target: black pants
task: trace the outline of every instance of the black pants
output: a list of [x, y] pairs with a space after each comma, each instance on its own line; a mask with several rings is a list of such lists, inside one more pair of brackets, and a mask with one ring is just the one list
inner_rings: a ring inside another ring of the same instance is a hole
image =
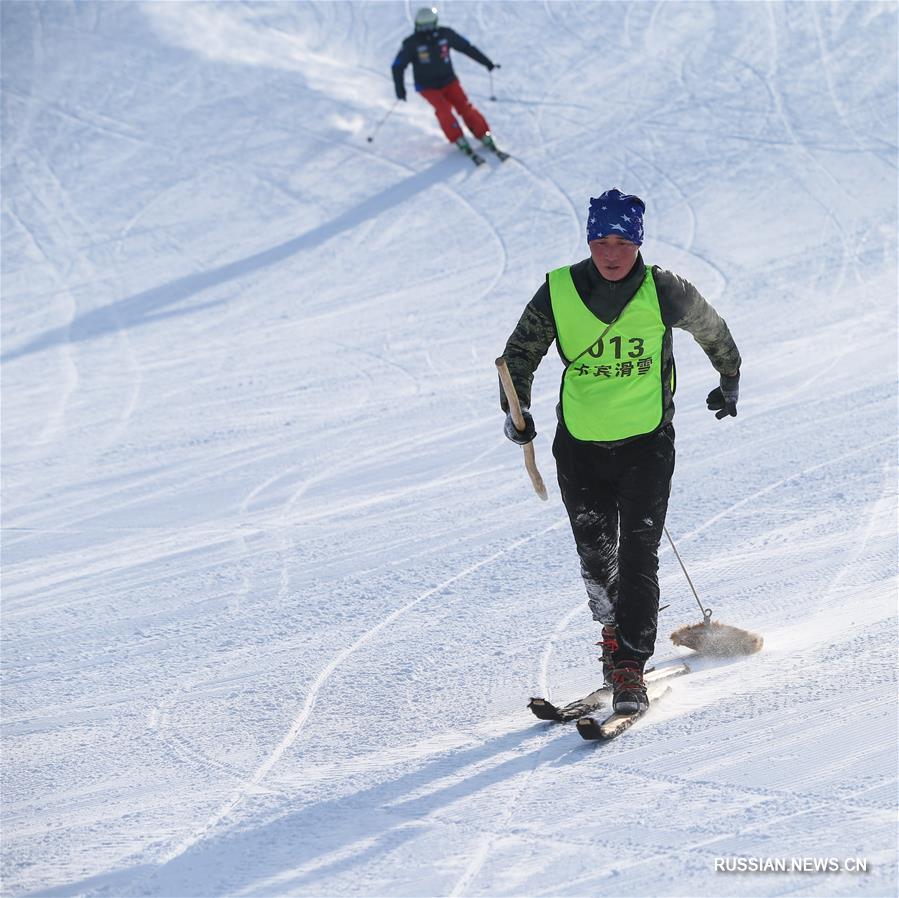
[[669, 424], [655, 433], [611, 449], [574, 439], [562, 425], [558, 426], [553, 446], [562, 498], [569, 516], [593, 617], [600, 622], [617, 624], [620, 649], [614, 660], [631, 659], [644, 662], [653, 654], [656, 636], [659, 598], [658, 575], [658, 549], [665, 521], [675, 458], [673, 427]]

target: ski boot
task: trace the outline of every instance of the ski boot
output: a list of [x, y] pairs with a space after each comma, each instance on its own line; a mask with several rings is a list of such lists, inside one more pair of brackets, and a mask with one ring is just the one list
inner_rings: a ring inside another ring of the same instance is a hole
[[490, 131], [487, 131], [481, 139], [481, 142], [484, 147], [495, 154], [500, 161], [504, 161], [509, 158], [509, 154], [499, 150]]
[[636, 661], [621, 660], [617, 662], [612, 672], [613, 690], [613, 709], [616, 713], [627, 714], [639, 713], [646, 710], [650, 706], [643, 676], [643, 665]]
[[619, 645], [617, 635], [617, 628], [615, 624], [603, 624], [602, 629], [602, 640], [596, 644], [602, 649], [600, 660], [602, 662], [603, 682], [604, 686], [612, 686], [612, 673], [614, 669], [614, 664], [613, 655], [618, 649]]
[[473, 150], [467, 139], [463, 135], [454, 142], [458, 149], [471, 159], [474, 164], [478, 166], [484, 164], [485, 160]]

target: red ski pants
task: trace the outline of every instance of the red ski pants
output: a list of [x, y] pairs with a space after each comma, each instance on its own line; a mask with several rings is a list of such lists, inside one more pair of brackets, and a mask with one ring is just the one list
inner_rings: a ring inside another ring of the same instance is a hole
[[489, 129], [488, 123], [478, 109], [472, 105], [458, 80], [443, 88], [437, 89], [424, 89], [419, 92], [434, 107], [436, 116], [443, 131], [449, 141], [454, 142], [464, 134], [453, 112], [454, 107], [476, 139], [481, 139]]

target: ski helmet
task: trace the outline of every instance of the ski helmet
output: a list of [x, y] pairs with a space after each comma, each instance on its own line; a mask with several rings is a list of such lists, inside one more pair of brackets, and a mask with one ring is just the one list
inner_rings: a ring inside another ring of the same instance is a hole
[[416, 31], [422, 31], [436, 29], [438, 22], [438, 15], [436, 7], [423, 7], [418, 10], [415, 17], [415, 27]]

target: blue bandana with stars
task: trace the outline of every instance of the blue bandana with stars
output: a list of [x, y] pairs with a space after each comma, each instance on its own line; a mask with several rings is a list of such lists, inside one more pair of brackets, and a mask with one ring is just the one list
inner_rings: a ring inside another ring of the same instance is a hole
[[645, 210], [645, 203], [638, 196], [622, 194], [617, 188], [602, 193], [599, 198], [591, 198], [587, 222], [587, 242], [611, 235], [617, 235], [639, 246], [643, 241], [643, 214]]

